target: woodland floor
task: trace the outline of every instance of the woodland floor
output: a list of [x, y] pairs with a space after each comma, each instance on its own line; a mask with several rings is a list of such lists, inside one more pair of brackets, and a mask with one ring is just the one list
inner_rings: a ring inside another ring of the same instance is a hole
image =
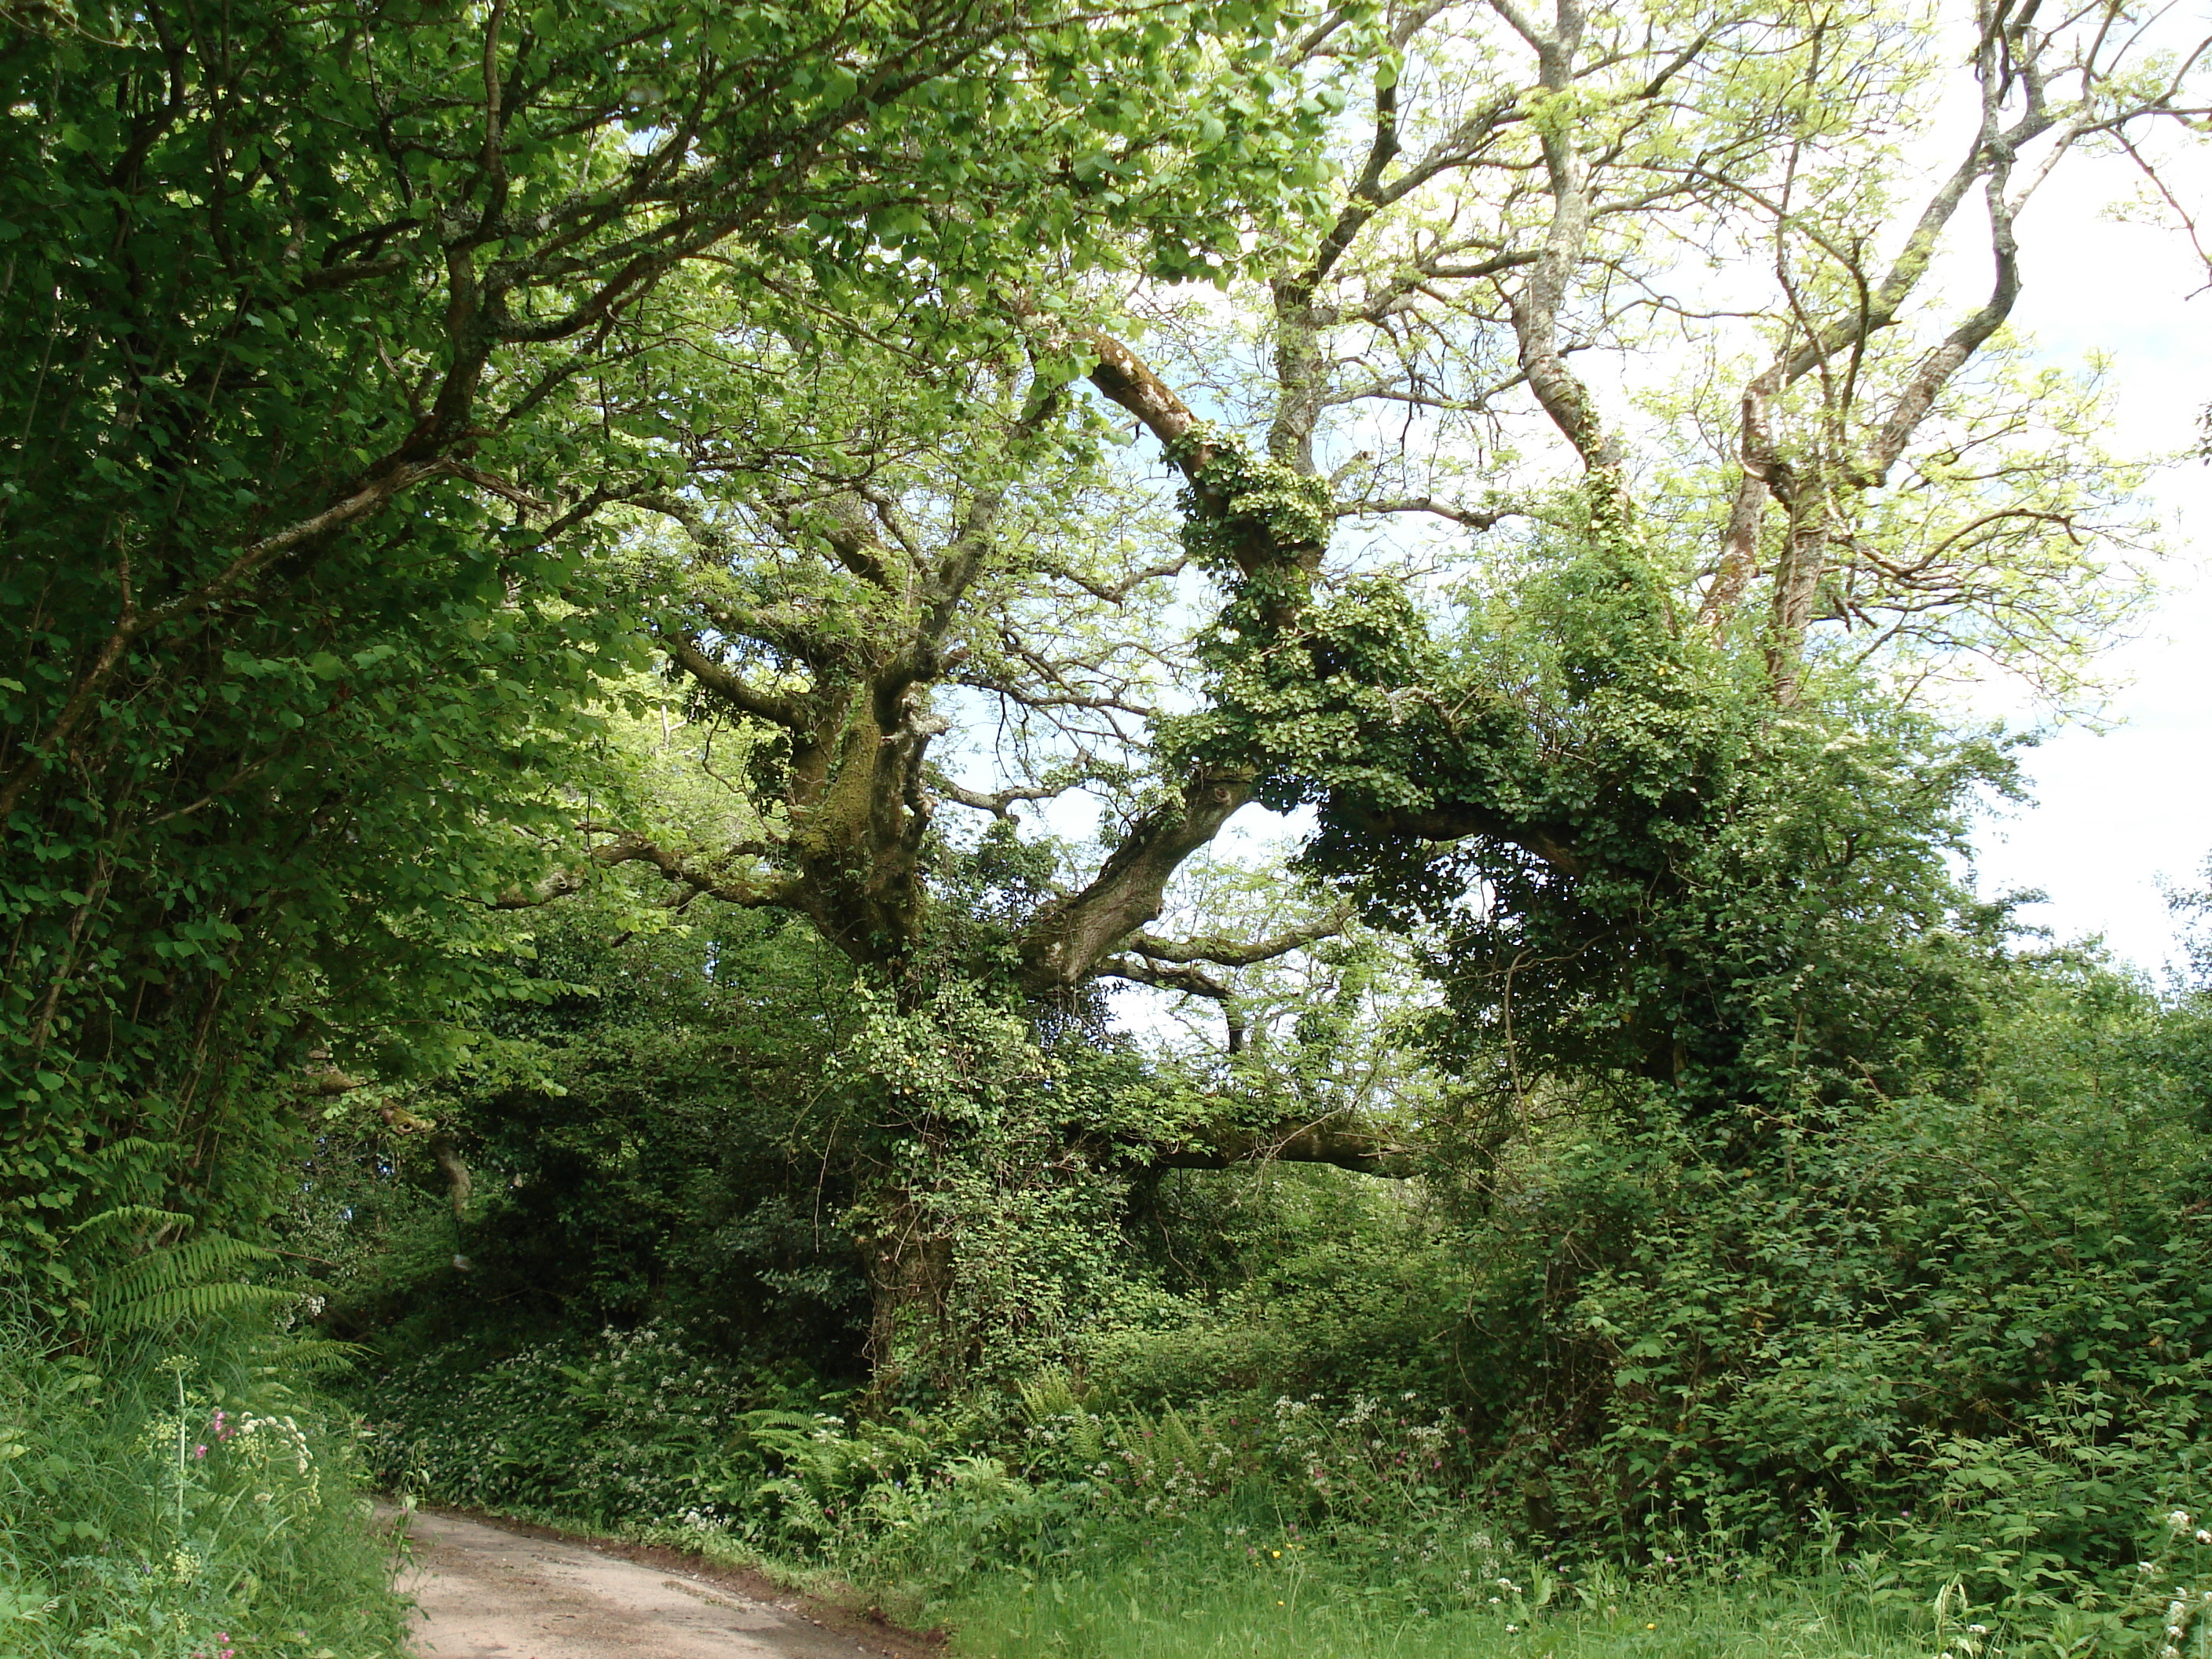
[[414, 1600], [422, 1625], [414, 1643], [421, 1659], [916, 1659], [937, 1649], [838, 1609], [780, 1591], [765, 1580], [706, 1566], [672, 1553], [629, 1546], [598, 1547], [514, 1523], [492, 1524], [449, 1511], [417, 1510], [408, 1525], [412, 1564], [401, 1577], [400, 1589]]

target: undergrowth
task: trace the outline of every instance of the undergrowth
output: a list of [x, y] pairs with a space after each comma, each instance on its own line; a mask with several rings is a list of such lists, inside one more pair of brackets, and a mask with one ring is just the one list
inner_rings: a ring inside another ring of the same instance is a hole
[[1481, 1509], [1478, 1470], [1457, 1427], [1410, 1394], [1330, 1401], [1243, 1395], [1146, 1410], [1047, 1375], [1018, 1393], [880, 1419], [768, 1398], [774, 1385], [689, 1353], [677, 1332], [653, 1328], [544, 1345], [495, 1363], [450, 1353], [383, 1379], [367, 1448], [379, 1478], [411, 1496], [637, 1536], [812, 1583], [838, 1578], [896, 1618], [952, 1627], [960, 1650], [979, 1656], [1404, 1655], [1744, 1654], [1964, 1659], [2204, 1659], [2212, 1653], [2212, 1534], [2186, 1509], [2138, 1516], [2139, 1560], [2114, 1571], [2070, 1560], [2038, 1541], [2069, 1522], [2051, 1503], [2082, 1488], [2079, 1472], [2003, 1445], [1954, 1439], [1924, 1449], [1923, 1504], [1880, 1524], [1811, 1514], [1792, 1553], [1682, 1524], [1653, 1529], [1634, 1559], [1507, 1535]]
[[1287, 1518], [1278, 1493], [1246, 1490], [1165, 1525], [1115, 1521], [1061, 1530], [1043, 1547], [939, 1596], [928, 1611], [957, 1632], [956, 1650], [977, 1659], [1196, 1659], [1204, 1655], [1255, 1659], [2049, 1659], [2096, 1654], [2201, 1659], [2212, 1650], [2212, 1590], [2191, 1587], [2208, 1582], [2206, 1551], [2182, 1535], [2117, 1596], [2077, 1583], [2081, 1603], [1981, 1604], [1927, 1560], [1876, 1546], [1852, 1551], [1837, 1534], [1787, 1559], [1744, 1551], [1734, 1540], [1681, 1538], [1636, 1568], [1507, 1543], [1465, 1511], [1431, 1513], [1423, 1526], [1403, 1516], [1304, 1524]]
[[1216, 1655], [1292, 1659], [1325, 1653], [1336, 1659], [1462, 1659], [1642, 1654], [1691, 1659], [1862, 1655], [1863, 1659], [1926, 1659], [1934, 1624], [1892, 1584], [1816, 1563], [1790, 1576], [1739, 1559], [1632, 1575], [1603, 1565], [1580, 1571], [1502, 1546], [1479, 1527], [1448, 1540], [1287, 1524], [1258, 1493], [1160, 1528], [1110, 1528], [1067, 1536], [1050, 1556], [980, 1578], [934, 1608], [958, 1632], [957, 1650], [983, 1659], [1049, 1655], [1072, 1659], [1170, 1659]]
[[406, 1653], [404, 1604], [393, 1592], [386, 1553], [370, 1534], [352, 1432], [305, 1389], [301, 1373], [327, 1346], [278, 1338], [245, 1318], [183, 1338], [171, 1331], [76, 1349], [54, 1349], [21, 1324], [0, 1324], [0, 1659], [128, 1656], [128, 1659], [373, 1659]]

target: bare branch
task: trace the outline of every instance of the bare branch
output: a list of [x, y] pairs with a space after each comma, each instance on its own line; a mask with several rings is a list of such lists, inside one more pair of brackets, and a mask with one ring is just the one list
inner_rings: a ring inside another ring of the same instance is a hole
[[1135, 570], [1116, 583], [1097, 582], [1069, 568], [1060, 567], [1040, 569], [1039, 574], [1068, 582], [1102, 603], [1115, 605], [1124, 603], [1133, 592], [1151, 581], [1179, 575], [1189, 564], [1187, 557], [1180, 556]]
[[941, 779], [933, 780], [932, 789], [946, 801], [975, 811], [988, 813], [1005, 822], [1018, 822], [1018, 815], [1012, 810], [1017, 804], [1056, 799], [1078, 785], [1024, 787], [985, 793], [975, 792]]
[[1477, 509], [1425, 496], [1364, 498], [1339, 502], [1334, 509], [1338, 518], [1415, 513], [1436, 515], [1474, 531], [1486, 531], [1509, 518], [1526, 515], [1531, 509], [1521, 507], [1503, 507], [1492, 509]]
[[1158, 708], [1106, 693], [1069, 691], [1048, 692], [1025, 690], [989, 676], [957, 676], [955, 683], [971, 689], [985, 691], [1025, 708], [1038, 710], [1072, 708], [1114, 711], [1149, 719], [1158, 713]]
[[1176, 992], [1225, 1003], [1234, 995], [1231, 988], [1193, 965], [1176, 966], [1151, 962], [1137, 957], [1116, 956], [1102, 960], [1095, 971], [1101, 976], [1121, 979], [1163, 990]]

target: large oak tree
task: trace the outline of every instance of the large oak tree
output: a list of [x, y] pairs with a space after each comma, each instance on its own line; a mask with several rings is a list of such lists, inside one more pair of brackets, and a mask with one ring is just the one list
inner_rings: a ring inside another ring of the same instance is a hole
[[[1169, 939], [1149, 933], [1178, 868], [1249, 802], [1319, 807], [1328, 836], [1397, 846], [1486, 841], [1571, 882], [1611, 856], [1573, 765], [1544, 759], [1546, 714], [1468, 683], [1449, 696], [1493, 705], [1470, 730], [1439, 702], [1441, 665], [1407, 581], [1489, 585], [1547, 538], [1567, 538], [1649, 589], [1654, 631], [1710, 639], [1769, 709], [1803, 702], [1808, 674], [1873, 665], [1903, 683], [1984, 658], [2065, 696], [2083, 658], [2142, 592], [2127, 566], [2129, 470], [2097, 450], [2094, 398], [2052, 375], [2022, 377], [2003, 331], [2023, 287], [2015, 222], [2043, 182], [2087, 149], [2142, 149], [2191, 114], [2196, 56], [2093, 14], [2062, 21], [1987, 8], [1970, 20], [1809, 9], [1531, 13], [1498, 3], [1320, 13], [1279, 52], [1283, 86], [1359, 90], [1340, 121], [1334, 202], [1261, 246], [1257, 279], [1204, 305], [1047, 259], [969, 301], [1005, 325], [988, 350], [931, 349], [894, 309], [793, 344], [702, 314], [672, 376], [702, 412], [659, 441], [675, 482], [635, 492], [641, 597], [668, 672], [776, 757], [742, 835], [717, 842], [599, 823], [592, 860], [654, 864], [678, 892], [799, 910], [860, 963], [897, 983], [927, 926], [923, 850], [947, 806], [1008, 816], [1027, 802], [1089, 788], [1111, 805], [1104, 854], [1027, 919], [1013, 977], [1030, 999], [1062, 998], [1101, 975], [1222, 996], [1206, 964], [1235, 968], [1295, 947], [1326, 923], [1294, 917], [1267, 938]], [[1180, 489], [1175, 541], [1145, 524], [1130, 470], [1099, 461], [1099, 427], [1119, 417], [1152, 440]], [[1581, 365], [1671, 354], [1692, 385], [1664, 397], [1608, 391]], [[1946, 251], [1980, 247], [1986, 283], [1960, 301], [1935, 284]], [[966, 776], [939, 757], [962, 738], [1000, 757], [995, 776]], [[1951, 132], [1922, 113], [1948, 98], [1965, 114]]]

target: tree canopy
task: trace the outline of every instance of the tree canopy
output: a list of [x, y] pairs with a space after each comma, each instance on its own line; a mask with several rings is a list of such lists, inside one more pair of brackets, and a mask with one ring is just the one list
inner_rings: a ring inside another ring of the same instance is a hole
[[[1942, 871], [1972, 788], [2008, 780], [2001, 748], [1921, 707], [1921, 687], [1979, 660], [2070, 698], [2098, 640], [2142, 601], [2131, 463], [2101, 449], [2095, 385], [2033, 368], [2008, 327], [2024, 284], [2015, 224], [2048, 178], [2098, 150], [2142, 161], [2203, 115], [2197, 47], [2118, 15], [1820, 9], [1336, 8], [534, 9], [192, 7], [9, 14], [6, 295], [27, 349], [10, 358], [7, 590], [21, 616], [0, 776], [9, 844], [12, 1246], [60, 1297], [82, 1294], [77, 1255], [252, 1221], [316, 1100], [448, 1064], [497, 997], [551, 994], [513, 964], [532, 914], [611, 879], [653, 927], [699, 902], [799, 915], [898, 1024], [999, 1007], [1032, 1036], [980, 1037], [979, 1100], [1073, 1030], [1103, 1032], [1101, 981], [1218, 1002], [1241, 1051], [1250, 975], [1363, 925], [1415, 939], [1470, 1074], [1619, 1073], [1695, 1111], [1759, 1101], [1776, 1029], [1812, 1023], [1821, 1066], [1871, 1086], [1940, 961], [1889, 945], [1984, 927]], [[1398, 1168], [1402, 1123], [1267, 1091], [1105, 1132], [1076, 1104], [1045, 1115], [1086, 1157], [1162, 1165], [1275, 1156]], [[1301, 890], [1256, 915], [1154, 932], [1189, 864], [1252, 804], [1314, 814]], [[942, 1242], [894, 1155], [878, 1170], [892, 1300]], [[1838, 915], [1863, 926], [1844, 960], [1903, 975], [1808, 1005]], [[892, 1140], [955, 1158], [967, 1098], [951, 1081]], [[675, 712], [696, 741], [675, 768], [632, 724]], [[1094, 848], [1049, 833], [1066, 797], [1102, 815]], [[1970, 248], [1987, 276], [1962, 300], [1946, 263]], [[660, 882], [659, 920], [623, 871]]]
[[[1269, 1511], [1358, 1540], [1414, 1618], [1523, 1597], [1484, 1515], [1563, 1552], [1668, 1568], [1667, 1540], [1848, 1539], [1881, 1597], [1990, 1606], [2057, 1652], [2119, 1651], [2177, 1586], [2207, 1490], [2206, 961], [2160, 991], [2086, 948], [2047, 949], [1972, 879], [1977, 814], [2021, 789], [2022, 734], [1975, 718], [1962, 690], [2008, 676], [2056, 720], [2094, 706], [2101, 649], [2156, 597], [2160, 535], [2099, 371], [2039, 353], [2021, 228], [2072, 179], [2128, 169], [2188, 229], [2174, 167], [2212, 133], [2212, 46], [2175, 14], [1991, 0], [1588, 5], [1582, 0], [890, 0], [879, 3], [0, 3], [0, 1256], [36, 1364], [0, 1357], [0, 1401], [64, 1399], [83, 1445], [167, 1446], [198, 1407], [186, 1328], [247, 1313], [360, 1346], [379, 1472], [447, 1496], [768, 1541], [842, 1570], [861, 1551], [1075, 1553], [1095, 1521]], [[162, 1570], [58, 1522], [43, 1571], [108, 1595], [252, 1601], [261, 1580], [176, 1541], [248, 1515], [222, 1434], [207, 1469], [162, 1470]], [[180, 1350], [114, 1424], [89, 1422], [94, 1347], [152, 1331]]]
[[[1042, 257], [1179, 275], [1236, 260], [1235, 204], [1270, 213], [1294, 197], [1318, 108], [1245, 92], [1274, 23], [1254, 10], [806, 9], [185, 6], [7, 14], [6, 305], [27, 349], [9, 355], [6, 592], [15, 617], [0, 794], [8, 830], [11, 1252], [61, 1273], [70, 1230], [126, 1202], [227, 1214], [210, 1149], [236, 1170], [289, 1111], [265, 1068], [389, 1018], [422, 1039], [476, 994], [479, 906], [544, 869], [516, 833], [571, 826], [571, 758], [639, 648], [635, 598], [606, 581], [603, 507], [665, 483], [653, 438], [698, 420], [665, 362], [740, 320], [805, 338], [811, 318], [887, 308], [924, 343], [1006, 331], [969, 297]], [[1224, 85], [1204, 142], [1186, 143], [1163, 90]]]

